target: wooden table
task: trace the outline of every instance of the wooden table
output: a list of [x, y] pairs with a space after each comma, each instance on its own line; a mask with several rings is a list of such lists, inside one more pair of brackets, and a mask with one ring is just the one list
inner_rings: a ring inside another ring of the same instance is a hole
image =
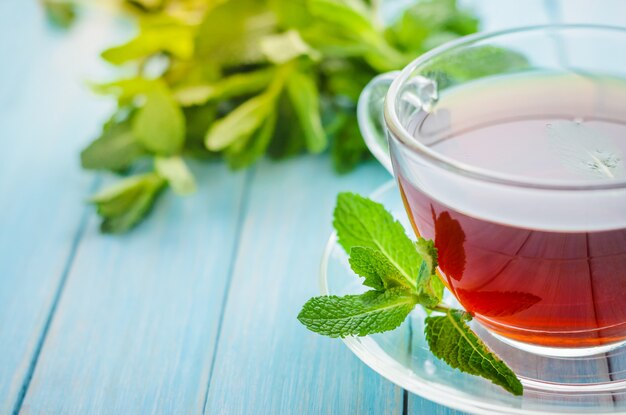
[[[375, 162], [365, 163], [350, 175], [335, 176], [327, 156], [297, 158], [281, 163], [263, 161], [246, 172], [232, 172], [220, 163], [192, 166], [200, 182], [198, 194], [183, 199], [167, 194], [146, 223], [124, 236], [102, 236], [94, 210], [85, 204], [86, 197], [109, 179], [80, 171], [77, 152], [97, 133], [112, 104], [89, 93], [84, 80], [99, 79], [110, 71], [98, 60], [98, 51], [128, 36], [128, 28], [97, 12], [90, 12], [67, 33], [48, 28], [36, 1], [5, 0], [0, 3], [0, 263], [0, 414], [93, 414], [196, 413], [219, 414], [357, 414], [456, 413], [402, 390], [363, 365], [341, 342], [309, 333], [295, 320], [302, 303], [319, 292], [317, 278], [320, 257], [328, 235], [336, 193], [345, 189], [367, 194], [390, 178]], [[542, 1], [487, 0], [475, 3], [488, 29], [548, 21]], [[584, 0], [562, 1], [564, 21], [604, 21], [626, 25], [625, 3], [616, 0], [585, 7]]]

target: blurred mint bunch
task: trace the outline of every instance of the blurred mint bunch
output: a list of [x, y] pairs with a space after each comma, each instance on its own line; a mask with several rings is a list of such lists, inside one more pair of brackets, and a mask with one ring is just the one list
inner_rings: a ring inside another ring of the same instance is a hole
[[264, 155], [280, 160], [303, 152], [318, 153], [330, 150], [335, 170], [347, 172], [369, 155], [358, 130], [355, 111], [358, 95], [369, 80], [379, 73], [402, 68], [418, 55], [442, 43], [477, 30], [478, 22], [474, 16], [458, 7], [455, 0], [435, 0], [416, 2], [389, 23], [380, 20], [379, 2], [360, 0], [177, 0], [133, 0], [126, 3], [136, 11], [139, 34], [126, 43], [104, 51], [101, 56], [111, 64], [130, 67], [134, 76], [92, 86], [96, 92], [116, 97], [118, 108], [105, 124], [101, 135], [81, 153], [82, 168], [111, 171], [128, 176], [91, 199], [103, 219], [102, 232], [123, 233], [144, 219], [161, 191], [168, 186], [180, 195], [195, 191], [195, 180], [186, 163], [189, 158], [223, 159], [234, 169], [246, 168]]

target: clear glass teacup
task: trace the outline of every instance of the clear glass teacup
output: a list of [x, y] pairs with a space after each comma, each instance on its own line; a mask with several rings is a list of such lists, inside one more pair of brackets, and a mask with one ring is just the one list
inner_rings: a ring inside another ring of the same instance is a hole
[[401, 72], [385, 74], [374, 79], [363, 92], [359, 104], [359, 124], [370, 150], [396, 178], [408, 216], [417, 235], [434, 240], [439, 254], [439, 275], [462, 306], [493, 334], [523, 350], [554, 356], [582, 356], [608, 350], [626, 342], [626, 167], [626, 31], [620, 28], [580, 25], [532, 27], [467, 37], [442, 46], [416, 59]]

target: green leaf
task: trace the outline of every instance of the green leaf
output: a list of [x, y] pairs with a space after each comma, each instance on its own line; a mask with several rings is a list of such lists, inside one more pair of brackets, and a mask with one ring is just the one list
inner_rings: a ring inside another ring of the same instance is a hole
[[158, 88], [146, 94], [146, 101], [143, 107], [137, 113], [134, 119], [132, 127], [133, 133], [138, 141], [147, 149], [157, 154], [164, 155], [171, 155], [179, 153], [182, 149], [185, 137], [185, 122], [184, 115], [181, 109], [165, 88]]
[[282, 92], [277, 101], [277, 117], [280, 122], [277, 122], [274, 134], [267, 150], [270, 157], [274, 159], [284, 159], [301, 153], [305, 147], [305, 142], [304, 133], [299, 122], [298, 118], [286, 92]]
[[215, 153], [209, 152], [204, 143], [206, 133], [210, 126], [215, 120], [217, 116], [217, 104], [210, 103], [205, 105], [184, 107], [183, 111], [185, 118], [185, 153], [203, 158], [215, 156]]
[[46, 15], [49, 21], [54, 25], [60, 28], [65, 29], [69, 28], [75, 20], [76, 16], [76, 6], [71, 1], [51, 0], [43, 0], [43, 4], [45, 8]]
[[320, 21], [314, 21], [311, 25], [300, 30], [301, 37], [316, 50], [321, 52], [327, 61], [329, 59], [355, 57], [359, 57], [367, 53], [369, 46], [358, 39], [360, 38], [353, 33], [347, 32], [342, 28]]
[[301, 37], [298, 31], [292, 30], [287, 31], [287, 32], [275, 35], [268, 35], [261, 39], [260, 46], [263, 53], [271, 63], [282, 64], [301, 56], [308, 56], [315, 60], [320, 58], [320, 54], [309, 46]]
[[292, 73], [287, 82], [287, 90], [305, 136], [307, 148], [311, 153], [318, 153], [324, 150], [327, 146], [327, 138], [321, 122], [319, 96], [316, 84], [312, 77], [298, 72]]
[[91, 202], [96, 206], [98, 214], [102, 217], [101, 230], [106, 233], [122, 233], [137, 225], [147, 215], [160, 191], [165, 184], [165, 180], [155, 173], [149, 173], [143, 175], [135, 176], [125, 179], [112, 186], [101, 191], [91, 198]]
[[256, 160], [262, 156], [270, 143], [276, 127], [277, 117], [275, 113], [270, 113], [259, 129], [253, 133], [249, 139], [235, 144], [226, 150], [226, 158], [230, 166], [235, 169], [243, 168], [253, 164]]
[[356, 167], [359, 162], [372, 156], [362, 138], [355, 116], [351, 115], [340, 121], [338, 130], [333, 136], [331, 147], [331, 156], [335, 170], [340, 173], [347, 173]]
[[[372, 70], [370, 66], [360, 61], [346, 60], [326, 62], [320, 69], [324, 75], [326, 92], [333, 98], [332, 101], [337, 107], [338, 112], [350, 108], [354, 109], [347, 115], [356, 116], [356, 104], [361, 93], [365, 87], [378, 73]], [[354, 120], [356, 124], [356, 117]]]
[[427, 308], [431, 308], [436, 306], [442, 301], [444, 289], [444, 285], [439, 276], [434, 273], [428, 273], [428, 266], [425, 260], [421, 265], [418, 273], [417, 282], [417, 293], [419, 304]]
[[197, 189], [195, 180], [193, 175], [181, 157], [176, 156], [172, 157], [156, 157], [154, 162], [156, 172], [161, 176], [167, 180], [174, 192], [180, 195], [188, 195], [194, 193]]
[[421, 261], [413, 243], [406, 234], [404, 229], [382, 205], [371, 200], [352, 193], [339, 193], [336, 205], [333, 224], [337, 232], [338, 241], [348, 254], [353, 247], [360, 246], [380, 251], [401, 274], [411, 287], [416, 287], [416, 280]]
[[276, 72], [273, 67], [259, 69], [251, 72], [235, 74], [210, 84], [190, 85], [183, 86], [178, 88], [174, 91], [174, 95], [180, 104], [185, 106], [202, 104], [212, 100], [226, 100], [231, 98], [259, 92], [267, 88], [275, 76]]
[[416, 249], [422, 260], [418, 273], [417, 280], [417, 292], [419, 303], [425, 307], [433, 307], [439, 304], [443, 298], [444, 284], [436, 273], [437, 261], [437, 250], [432, 240], [426, 240], [420, 237], [415, 245]]
[[115, 95], [119, 101], [124, 103], [132, 100], [138, 95], [146, 93], [162, 86], [162, 81], [158, 80], [148, 79], [141, 77], [134, 77], [106, 83], [91, 83], [90, 86], [95, 93], [106, 95]]
[[335, 25], [339, 27], [348, 29], [350, 33], [359, 34], [370, 32], [375, 32], [370, 16], [370, 12], [367, 5], [361, 0], [308, 0], [309, 9], [311, 13], [315, 18], [322, 19], [329, 23], [329, 26]]
[[126, 169], [132, 165], [135, 161], [146, 153], [144, 148], [137, 141], [132, 133], [130, 120], [114, 121], [106, 126], [103, 130], [102, 134], [80, 153], [81, 162], [81, 166], [86, 169], [105, 169], [113, 171], [121, 171]]
[[204, 61], [217, 62], [225, 66], [231, 66], [258, 63], [264, 59], [259, 46], [260, 38], [275, 31], [276, 17], [265, 6], [260, 0], [231, 0], [209, 9], [198, 29], [195, 44], [197, 57]]
[[437, 249], [433, 240], [427, 240], [421, 237], [419, 237], [417, 242], [415, 243], [416, 249], [419, 255], [424, 261], [426, 266], [425, 270], [429, 275], [434, 274], [438, 264], [437, 260], [438, 256]]
[[526, 57], [519, 52], [496, 46], [484, 45], [459, 50], [434, 59], [423, 67], [422, 74], [436, 81], [439, 88], [443, 89], [465, 81], [482, 78], [495, 74], [514, 73], [529, 69], [529, 63]]
[[408, 291], [397, 287], [383, 292], [375, 291], [370, 291], [360, 295], [348, 295], [343, 297], [331, 296], [316, 297], [309, 300], [303, 307], [297, 319], [310, 330], [320, 334], [332, 337], [361, 336], [392, 330], [396, 328], [401, 324], [416, 305], [416, 298]]
[[359, 56], [364, 58], [371, 66], [380, 71], [399, 69], [410, 61], [414, 57], [405, 55], [388, 43], [382, 29], [373, 18], [373, 10], [361, 0], [309, 0], [310, 11], [320, 22], [304, 31], [303, 38], [315, 48], [327, 54], [338, 56]]
[[269, 0], [268, 5], [278, 18], [278, 25], [283, 28], [287, 28], [288, 27], [298, 29], [302, 28], [310, 24], [312, 17], [309, 12], [307, 5], [307, 1], [299, 0], [296, 1], [292, 0]]
[[455, 0], [430, 0], [417, 2], [405, 10], [399, 19], [389, 28], [387, 33], [395, 45], [404, 51], [414, 53], [423, 52], [437, 43], [434, 39], [438, 38], [443, 39], [444, 35], [448, 39], [474, 32], [478, 29], [478, 21], [475, 17], [459, 8]]
[[520, 381], [507, 365], [488, 349], [484, 343], [472, 331], [466, 323], [471, 317], [466, 313], [456, 310], [450, 310], [445, 315], [427, 317], [425, 330], [426, 338], [430, 349], [435, 356], [443, 360], [452, 367], [473, 375], [481, 376], [504, 388], [515, 395], [522, 395], [523, 387]]
[[205, 144], [208, 149], [214, 151], [222, 150], [241, 140], [247, 140], [263, 123], [274, 108], [274, 97], [269, 94], [265, 93], [251, 98], [236, 108], [227, 115], [214, 123], [207, 133], [205, 139]]
[[166, 15], [161, 14], [159, 15], [144, 17], [140, 22], [140, 31], [139, 35], [124, 44], [104, 50], [101, 55], [104, 59], [113, 64], [118, 65], [141, 58], [145, 58], [160, 52], [166, 52], [182, 59], [188, 59], [192, 57], [194, 48], [193, 39], [195, 31], [193, 27]]
[[359, 275], [365, 278], [364, 285], [371, 287], [379, 291], [395, 287], [413, 288], [398, 269], [380, 252], [374, 249], [356, 246], [350, 250], [350, 255], [349, 262], [353, 271]]
[[166, 0], [125, 0], [126, 3], [144, 12], [150, 12], [158, 10], [163, 7]]

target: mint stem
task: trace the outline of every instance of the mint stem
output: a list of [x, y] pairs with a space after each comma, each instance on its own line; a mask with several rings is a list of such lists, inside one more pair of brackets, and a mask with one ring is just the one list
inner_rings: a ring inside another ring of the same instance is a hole
[[447, 305], [443, 303], [440, 303], [435, 306], [429, 307], [425, 307], [432, 311], [446, 313], [451, 310], [453, 309]]

